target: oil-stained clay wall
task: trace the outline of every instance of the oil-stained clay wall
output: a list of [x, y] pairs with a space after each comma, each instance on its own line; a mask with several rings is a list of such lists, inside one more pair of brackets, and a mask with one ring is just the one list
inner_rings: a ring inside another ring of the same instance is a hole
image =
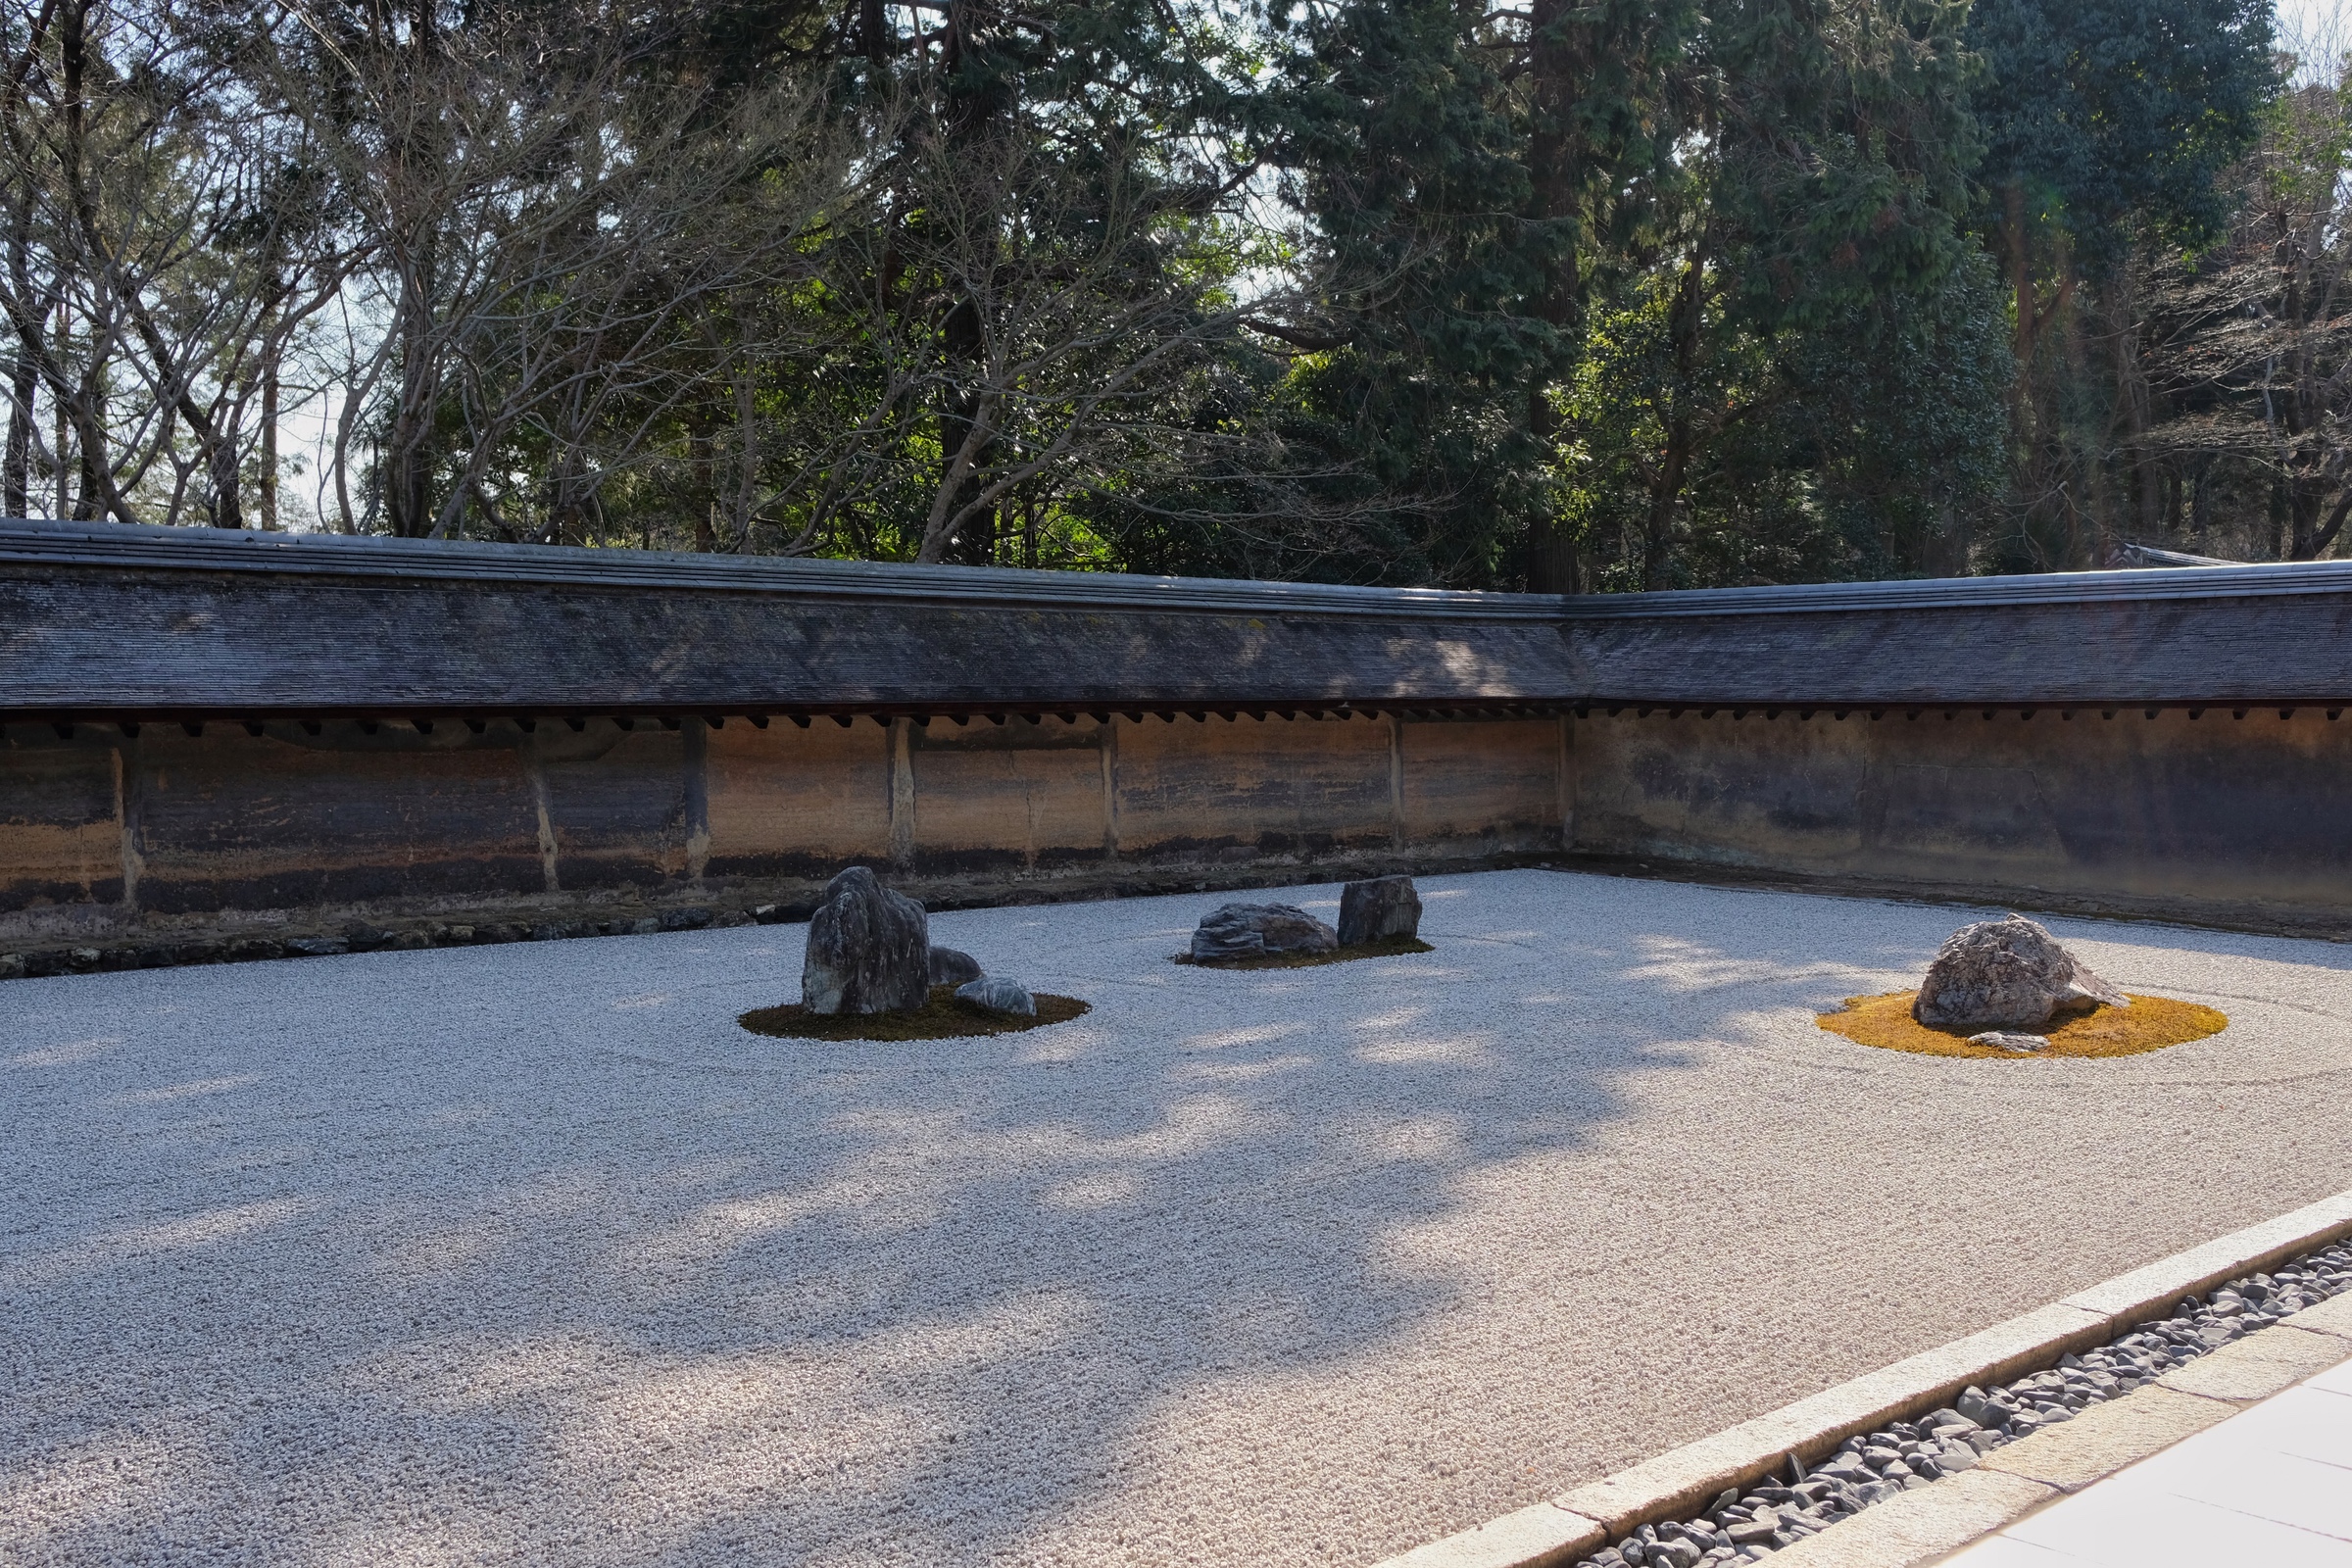
[[854, 860], [877, 865], [917, 896], [964, 902], [1165, 885], [1170, 876], [1270, 880], [1377, 866], [1461, 865], [1561, 850], [1568, 797], [1567, 719], [1403, 721], [1386, 717], [1097, 719], [793, 722], [567, 723], [356, 723], [177, 726], [7, 727], [0, 749], [0, 943], [53, 943], [131, 929], [228, 930], [409, 917], [537, 918], [579, 905], [806, 902], [826, 877]]
[[1578, 852], [1831, 879], [1876, 888], [2256, 926], [2339, 930], [2352, 915], [2352, 721], [2331, 721], [2319, 709], [2228, 710], [2126, 709], [2022, 713], [2017, 710], [1864, 713], [1797, 712], [1598, 714], [1575, 721], [1574, 841]]

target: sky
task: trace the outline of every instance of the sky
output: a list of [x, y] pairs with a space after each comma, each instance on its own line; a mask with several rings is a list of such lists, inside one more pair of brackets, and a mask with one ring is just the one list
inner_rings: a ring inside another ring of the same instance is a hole
[[[2280, 43], [2304, 55], [2340, 53], [2345, 44], [2352, 41], [2352, 7], [2348, 7], [2345, 0], [2277, 0], [2278, 29]], [[2337, 41], [2336, 49], [2313, 48], [2328, 42], [2331, 36]]]

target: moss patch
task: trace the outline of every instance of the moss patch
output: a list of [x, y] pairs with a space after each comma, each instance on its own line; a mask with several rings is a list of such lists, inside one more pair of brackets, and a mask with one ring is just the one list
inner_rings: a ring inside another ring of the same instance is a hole
[[934, 986], [924, 1006], [913, 1011], [870, 1014], [815, 1014], [800, 1004], [751, 1010], [739, 1016], [740, 1025], [751, 1032], [776, 1038], [844, 1042], [942, 1040], [1016, 1033], [1073, 1019], [1090, 1011], [1090, 1004], [1076, 998], [1048, 994], [1034, 995], [1038, 1014], [1033, 1018], [1000, 1015], [956, 999], [952, 986]]
[[1366, 958], [1433, 952], [1433, 945], [1415, 938], [1392, 938], [1317, 954], [1281, 954], [1221, 960], [1196, 960], [1188, 952], [1175, 955], [1172, 961], [1190, 966], [1243, 970], [1309, 967]]
[[2046, 1052], [2027, 1054], [1969, 1044], [1968, 1035], [1982, 1030], [1933, 1028], [1919, 1023], [1910, 1015], [1916, 990], [1847, 999], [1844, 1010], [1818, 1015], [1820, 1027], [1863, 1045], [1907, 1052], [1951, 1056], [2034, 1058], [2044, 1056], [2110, 1057], [2143, 1053], [2211, 1036], [2228, 1026], [2228, 1017], [2217, 1009], [2172, 999], [2132, 994], [2129, 1009], [2102, 1005], [2031, 1032], [2045, 1035], [2051, 1043]]

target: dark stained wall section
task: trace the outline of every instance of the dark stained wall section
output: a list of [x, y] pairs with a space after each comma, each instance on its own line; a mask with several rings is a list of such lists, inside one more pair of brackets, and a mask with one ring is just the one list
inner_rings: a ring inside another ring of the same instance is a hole
[[2352, 724], [2315, 710], [2249, 710], [2242, 718], [2216, 707], [2193, 718], [2182, 709], [2051, 711], [1983, 710], [1813, 717], [1592, 715], [1576, 726], [1576, 845], [1586, 852], [1828, 878], [1886, 888], [1951, 891], [2230, 923], [2326, 925], [2352, 922]]
[[111, 745], [62, 740], [44, 729], [20, 725], [0, 741], [0, 917], [13, 910], [58, 906], [113, 906], [124, 899], [123, 843], [117, 751]]
[[592, 909], [699, 902], [805, 904], [844, 864], [866, 863], [926, 896], [963, 902], [1125, 889], [1200, 877], [1277, 879], [1371, 865], [1463, 865], [1562, 848], [1560, 721], [1075, 716], [1042, 718], [749, 722], [591, 718], [484, 722], [320, 721], [316, 736], [297, 723], [142, 726], [79, 724], [67, 742], [46, 725], [7, 723], [0, 766], [10, 816], [0, 824], [0, 950], [141, 930], [332, 929], [345, 920], [533, 921]]
[[465, 733], [428, 735], [383, 725], [372, 735], [345, 722], [313, 737], [291, 724], [255, 738], [238, 726], [213, 725], [194, 738], [174, 726], [149, 726], [120, 750], [135, 789], [138, 906], [156, 914], [191, 914], [225, 908], [273, 909], [527, 893], [542, 885], [533, 802], [516, 735], [478, 738]]

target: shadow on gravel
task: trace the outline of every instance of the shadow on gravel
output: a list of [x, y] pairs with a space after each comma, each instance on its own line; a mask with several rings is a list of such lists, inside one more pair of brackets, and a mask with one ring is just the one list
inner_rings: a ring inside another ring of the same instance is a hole
[[[905, 1046], [755, 1041], [733, 1019], [799, 967], [795, 927], [17, 983], [0, 1071], [0, 1298], [11, 1397], [0, 1409], [0, 1557], [30, 1562], [162, 1560], [214, 1544], [259, 1561], [798, 1563], [1362, 1561], [1622, 1461], [1674, 1401], [1777, 1400], [1769, 1385], [1726, 1395], [1705, 1360], [1774, 1336], [1851, 1348], [1817, 1303], [1852, 1256], [1804, 1195], [1884, 1175], [1883, 1197], [1909, 1203], [1941, 1189], [1887, 1165], [1950, 1114], [1937, 1099], [1877, 1109], [1885, 1134], [1819, 1135], [1829, 1076], [1779, 1092], [1745, 1076], [1755, 1016], [1830, 1005], [1875, 974], [1922, 964], [1951, 913], [1627, 884], [1521, 872], [1434, 883], [1427, 919], [1439, 953], [1201, 980], [1164, 959], [1195, 911], [1181, 899], [941, 916], [957, 944], [1007, 956], [1006, 971], [1097, 1000], [1089, 1016], [1034, 1034]], [[1591, 1445], [1519, 1472], [1529, 1411], [1575, 1404], [1619, 1355], [1689, 1388], [1569, 1427]], [[1965, 1279], [1969, 1260], [1932, 1224], [1855, 1233], [1913, 1284]], [[1753, 1302], [1733, 1259], [1786, 1259], [1789, 1299]], [[1707, 1257], [1733, 1277], [1661, 1312], [1660, 1284]], [[1515, 1356], [1538, 1385], [1502, 1423], [1478, 1401], [1509, 1383]], [[1996, 1292], [1953, 1303], [1954, 1320], [2000, 1306]]]

